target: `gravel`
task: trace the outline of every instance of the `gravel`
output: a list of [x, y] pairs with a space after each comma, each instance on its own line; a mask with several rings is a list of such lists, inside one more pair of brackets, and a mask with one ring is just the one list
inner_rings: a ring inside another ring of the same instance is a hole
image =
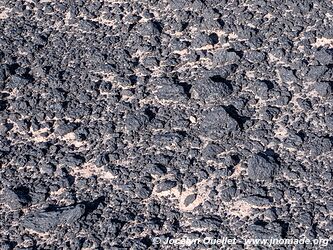
[[[221, 246], [199, 242], [185, 246], [172, 245], [170, 239], [231, 238], [237, 242], [224, 247], [232, 249], [265, 249], [269, 246], [246, 246], [245, 240], [253, 238], [309, 239], [310, 243], [297, 245], [294, 249], [332, 249], [333, 107], [333, 4], [331, 0], [314, 1], [176, 0], [160, 1], [156, 0], [128, 1], [97, 0], [91, 1], [1, 0], [0, 8], [0, 249], [208, 249]], [[320, 239], [327, 239], [326, 244], [320, 246], [315, 242]], [[275, 249], [290, 249], [288, 245], [278, 245]]]

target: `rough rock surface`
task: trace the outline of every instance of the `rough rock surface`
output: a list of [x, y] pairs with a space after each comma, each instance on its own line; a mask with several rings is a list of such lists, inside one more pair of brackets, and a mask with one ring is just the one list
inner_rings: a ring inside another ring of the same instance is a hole
[[[238, 242], [227, 249], [268, 249], [268, 246], [244, 246], [244, 240], [249, 238], [308, 239], [327, 239], [332, 237], [333, 123], [333, 0], [252, 1], [242, 0], [98, 0], [91, 1], [75, 0], [0, 0], [0, 249], [178, 249], [204, 249], [218, 247], [200, 243], [189, 246], [159, 245], [153, 238], [235, 238]], [[333, 249], [331, 240], [325, 247], [312, 244], [295, 245], [295, 249]], [[281, 245], [273, 249], [291, 249]]]

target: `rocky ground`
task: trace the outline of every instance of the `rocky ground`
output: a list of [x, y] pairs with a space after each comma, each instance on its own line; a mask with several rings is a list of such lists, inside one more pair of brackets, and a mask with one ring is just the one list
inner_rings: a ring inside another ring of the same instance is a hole
[[[333, 225], [332, 177], [333, 173], [333, 2], [329, 0], [274, 0], [270, 1], [256, 0], [91, 0], [56, 1], [48, 0], [0, 0], [0, 249], [205, 249], [218, 247], [201, 244], [182, 246], [156, 244], [154, 238], [235, 238], [238, 242], [227, 249], [291, 249], [291, 246], [246, 246], [241, 242], [248, 238], [282, 238], [332, 239]], [[299, 245], [293, 249], [333, 249], [332, 241], [325, 246]]]

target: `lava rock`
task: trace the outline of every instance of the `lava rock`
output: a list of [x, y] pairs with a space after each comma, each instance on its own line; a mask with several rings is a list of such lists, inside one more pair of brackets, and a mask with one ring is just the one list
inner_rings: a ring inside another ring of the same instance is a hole
[[168, 180], [163, 180], [157, 184], [156, 189], [157, 193], [167, 191], [177, 186], [177, 182], [176, 181]]
[[67, 224], [69, 225], [74, 222], [80, 219], [84, 215], [85, 211], [85, 205], [78, 205], [73, 207], [67, 207], [59, 208], [53, 211], [42, 211], [33, 213], [26, 216], [22, 219], [22, 224], [24, 227], [35, 231], [44, 233], [54, 229], [59, 225]]
[[196, 200], [197, 196], [196, 194], [192, 194], [190, 195], [189, 195], [185, 198], [184, 203], [184, 204], [186, 207], [190, 205], [191, 204]]
[[200, 128], [202, 132], [210, 136], [217, 137], [222, 137], [222, 136], [231, 132], [239, 130], [239, 127], [237, 121], [232, 118], [221, 105], [210, 109], [206, 110], [203, 112], [200, 124]]
[[19, 188], [15, 190], [12, 190], [8, 188], [5, 188], [2, 192], [1, 196], [0, 197], [1, 202], [7, 205], [12, 209], [20, 209], [25, 206], [29, 204], [31, 202], [31, 198], [29, 195], [29, 191], [25, 188]]
[[191, 89], [191, 96], [195, 99], [199, 99], [205, 102], [214, 102], [218, 101], [231, 94], [233, 90], [231, 84], [226, 81], [225, 79], [217, 77], [212, 77], [207, 79], [199, 81], [196, 82]]
[[315, 89], [319, 95], [324, 96], [328, 96], [332, 94], [333, 92], [333, 88], [332, 83], [328, 82], [320, 82], [322, 83], [318, 83], [315, 87]]
[[275, 160], [275, 159], [270, 156], [269, 156], [262, 154], [257, 154], [253, 156], [248, 160], [248, 175], [250, 179], [257, 180], [269, 180], [274, 177], [278, 173], [279, 167], [278, 163]]

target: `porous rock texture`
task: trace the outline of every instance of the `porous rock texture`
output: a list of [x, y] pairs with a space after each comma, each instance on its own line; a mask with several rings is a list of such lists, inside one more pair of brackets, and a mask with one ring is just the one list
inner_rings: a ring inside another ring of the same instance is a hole
[[[173, 246], [153, 245], [152, 237], [193, 238], [215, 237], [243, 238], [329, 238], [333, 231], [332, 213], [333, 141], [333, 2], [329, 0], [252, 0], [72, 0], [0, 0], [0, 249], [177, 249]], [[204, 249], [208, 246], [198, 244], [182, 249]], [[241, 242], [228, 249], [247, 248]], [[315, 249], [313, 245], [303, 245], [295, 249]], [[291, 249], [285, 245], [277, 249]]]

